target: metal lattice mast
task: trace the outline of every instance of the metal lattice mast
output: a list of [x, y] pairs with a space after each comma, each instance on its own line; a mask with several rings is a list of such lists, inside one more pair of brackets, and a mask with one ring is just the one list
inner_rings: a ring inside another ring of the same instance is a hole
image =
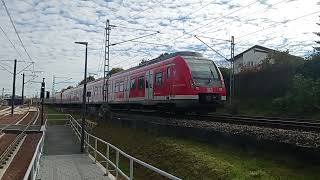
[[53, 75], [52, 89], [52, 97], [54, 97], [55, 93], [55, 75]]
[[110, 40], [110, 32], [111, 28], [110, 27], [110, 22], [108, 18], [106, 22], [105, 35], [106, 35], [105, 42], [105, 53], [104, 70], [104, 76], [103, 93], [103, 102], [107, 102], [107, 104], [109, 99], [108, 96], [108, 92], [109, 74], [109, 70], [110, 54], [109, 50]]
[[232, 103], [232, 98], [234, 95], [234, 84], [235, 86], [234, 79], [234, 44], [235, 46], [234, 41], [234, 36], [231, 36], [231, 51], [230, 66], [230, 83], [229, 81], [230, 85], [229, 92], [230, 99], [230, 103]]

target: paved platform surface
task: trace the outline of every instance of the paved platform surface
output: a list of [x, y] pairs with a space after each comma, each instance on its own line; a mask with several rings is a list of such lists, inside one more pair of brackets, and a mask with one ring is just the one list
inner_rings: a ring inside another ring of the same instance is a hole
[[47, 180], [87, 180], [91, 179], [104, 180], [110, 180], [109, 178], [103, 175], [103, 171], [86, 155], [80, 153], [80, 144], [76, 136], [72, 131], [70, 127], [62, 125], [56, 125], [54, 126], [49, 126], [46, 133], [44, 149], [44, 154], [40, 161], [40, 171], [36, 179]]

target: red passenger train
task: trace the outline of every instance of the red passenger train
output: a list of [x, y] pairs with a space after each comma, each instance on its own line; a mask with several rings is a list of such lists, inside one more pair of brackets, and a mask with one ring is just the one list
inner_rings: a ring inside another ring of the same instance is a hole
[[[126, 107], [138, 106], [141, 107], [159, 107], [171, 109], [175, 108], [206, 109], [214, 110], [217, 105], [226, 100], [226, 91], [222, 75], [218, 68], [213, 61], [204, 57], [200, 54], [195, 52], [178, 52], [161, 56], [155, 59], [146, 62], [136, 67], [128, 69], [112, 75], [109, 79], [108, 92], [109, 106]], [[66, 90], [55, 95], [55, 102], [60, 103], [81, 103], [82, 99], [83, 85]], [[88, 83], [87, 87], [87, 91], [91, 93], [91, 97], [88, 97], [89, 104], [103, 104], [103, 78]]]

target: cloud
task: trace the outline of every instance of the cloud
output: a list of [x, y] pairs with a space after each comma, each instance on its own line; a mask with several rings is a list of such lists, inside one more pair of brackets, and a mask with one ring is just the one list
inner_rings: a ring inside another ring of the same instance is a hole
[[[317, 2], [308, 1], [286, 1], [282, 3], [278, 0], [261, 0], [247, 7], [249, 2], [245, 0], [219, 0], [211, 3], [207, 0], [186, 0], [182, 1], [162, 0], [152, 0], [148, 1], [140, 0], [100, 0], [84, 1], [74, 0], [62, 1], [52, 0], [48, 1], [36, 0], [29, 0], [23, 1], [14, 0], [6, 2], [21, 37], [31, 57], [36, 63], [36, 70], [42, 70], [46, 72], [39, 75], [38, 81], [45, 76], [48, 90], [51, 90], [52, 76], [72, 77], [75, 84], [82, 79], [85, 47], [74, 43], [74, 41], [89, 41], [88, 62], [88, 70], [102, 76], [104, 56], [104, 30], [106, 18], [110, 19], [111, 24], [121, 26], [141, 29], [160, 30], [160, 34], [138, 40], [147, 42], [151, 44], [132, 42], [125, 43], [110, 47], [110, 59], [111, 67], [121, 67], [128, 68], [136, 65], [143, 59], [151, 59], [162, 53], [183, 50], [198, 51], [210, 58], [221, 63], [224, 59], [193, 37], [194, 34], [229, 40], [233, 34], [236, 41], [236, 54], [256, 44], [280, 50], [288, 49], [294, 55], [304, 55], [311, 50], [315, 37], [312, 33], [317, 30], [316, 20], [319, 14], [315, 14], [296, 21], [280, 24], [268, 29], [262, 30], [276, 23], [292, 19], [318, 10]], [[17, 54], [3, 35], [1, 33], [0, 56], [4, 59], [28, 59], [17, 37], [3, 8], [0, 15], [0, 25], [16, 46], [22, 57]], [[122, 28], [112, 28], [110, 39], [111, 43], [122, 41], [145, 35], [152, 32]], [[203, 38], [204, 41], [227, 57], [229, 56], [230, 42]], [[38, 84], [34, 83], [27, 86], [26, 95], [34, 95], [39, 89]], [[12, 79], [11, 75], [5, 71], [0, 70], [1, 79]], [[11, 84], [10, 80], [0, 82], [1, 87], [10, 88]], [[63, 88], [65, 84], [56, 85], [57, 90]], [[259, 30], [263, 31], [239, 38], [245, 35]], [[18, 63], [18, 68], [23, 68], [25, 63]], [[17, 84], [22, 80], [18, 75]], [[6, 63], [7, 68], [13, 65]], [[239, 9], [243, 8], [236, 12], [230, 13]]]

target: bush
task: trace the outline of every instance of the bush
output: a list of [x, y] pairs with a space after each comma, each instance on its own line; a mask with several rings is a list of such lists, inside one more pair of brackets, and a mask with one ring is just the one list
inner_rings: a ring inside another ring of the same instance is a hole
[[319, 110], [320, 110], [320, 79], [315, 79], [298, 74], [294, 77], [292, 87], [285, 97], [279, 98], [274, 99], [273, 103], [275, 107], [279, 108], [279, 109], [284, 111], [301, 113], [304, 112], [315, 112]]
[[285, 96], [289, 89], [292, 83], [292, 80], [295, 74], [296, 70], [303, 62], [302, 58], [290, 55], [288, 52], [274, 52], [269, 54], [267, 58], [259, 65], [245, 70], [235, 76], [235, 94], [238, 98], [243, 99], [253, 98], [262, 99], [267, 99], [265, 98], [273, 99], [273, 98]]
[[112, 115], [111, 108], [108, 104], [103, 104], [100, 108], [98, 112], [98, 121], [103, 122], [108, 121], [112, 119]]

